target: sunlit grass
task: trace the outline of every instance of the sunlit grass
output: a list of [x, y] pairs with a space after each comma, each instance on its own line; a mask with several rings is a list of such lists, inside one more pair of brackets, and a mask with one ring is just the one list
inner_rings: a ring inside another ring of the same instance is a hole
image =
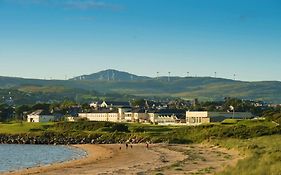
[[275, 134], [276, 135], [258, 137], [262, 135], [270, 135], [275, 130], [279, 132], [278, 127], [274, 128], [276, 126], [272, 123], [267, 121], [259, 121], [251, 120], [239, 121], [229, 120], [227, 124], [205, 125], [196, 127], [180, 126], [160, 126], [149, 124], [133, 124], [123, 123], [117, 124], [119, 128], [127, 125], [127, 132], [112, 130], [117, 127], [115, 123], [99, 122], [86, 122], [88, 121], [73, 123], [69, 122], [51, 123], [34, 123], [20, 122], [0, 123], [0, 134], [28, 134], [44, 137], [44, 132], [55, 132], [63, 137], [67, 136], [74, 137], [91, 137], [106, 141], [111, 140], [111, 143], [115, 143], [121, 140], [125, 141], [132, 138], [144, 141], [151, 141], [157, 143], [161, 143], [165, 142], [170, 143], [199, 143], [205, 140], [229, 149], [233, 148], [238, 149], [240, 153], [246, 157], [245, 159], [239, 161], [235, 168], [228, 168], [222, 174], [230, 175], [238, 174], [245, 175], [268, 174], [280, 174], [281, 170], [281, 135]]
[[219, 140], [213, 141], [214, 143], [230, 149], [233, 148], [238, 149], [246, 158], [239, 161], [236, 167], [232, 168], [228, 168], [223, 172], [218, 174], [233, 175], [239, 174], [242, 175], [255, 175], [260, 174], [281, 175], [281, 135], [273, 135], [271, 136], [267, 136], [259, 137], [251, 139], [229, 139]]
[[54, 124], [52, 123], [37, 123], [19, 122], [13, 122], [9, 123], [1, 123], [0, 126], [0, 134], [17, 134], [28, 133], [34, 131], [40, 131], [47, 130], [45, 129]]

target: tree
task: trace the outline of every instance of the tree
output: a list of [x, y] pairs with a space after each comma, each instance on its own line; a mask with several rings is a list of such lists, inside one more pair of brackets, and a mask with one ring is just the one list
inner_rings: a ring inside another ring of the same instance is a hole
[[31, 107], [27, 105], [22, 105], [15, 108], [15, 115], [16, 119], [20, 120], [24, 120], [25, 115], [31, 110]]
[[3, 105], [0, 105], [0, 121], [4, 121], [11, 120], [14, 116], [14, 112], [15, 112], [14, 108], [5, 104], [1, 104]]
[[138, 100], [133, 100], [132, 102], [132, 106], [139, 107], [144, 107], [146, 105], [146, 101], [143, 99], [136, 99]]
[[30, 108], [34, 111], [35, 110], [44, 110], [45, 112], [49, 112], [50, 104], [44, 103], [39, 103], [34, 105]]

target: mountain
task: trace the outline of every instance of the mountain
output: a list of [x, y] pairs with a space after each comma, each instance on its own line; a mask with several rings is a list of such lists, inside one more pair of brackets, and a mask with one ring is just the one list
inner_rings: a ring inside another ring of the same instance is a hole
[[[70, 80], [45, 80], [29, 79], [5, 77], [0, 77], [0, 88], [12, 88], [27, 92], [33, 90], [44, 89], [45, 91], [48, 89], [55, 90], [59, 86], [76, 89], [80, 89], [88, 91], [96, 91], [102, 94], [125, 94], [135, 96], [141, 96], [146, 98], [153, 97], [159, 98], [172, 97], [179, 97], [187, 99], [199, 98], [199, 100], [221, 100], [225, 97], [235, 97], [243, 99], [261, 100], [263, 101], [275, 103], [281, 103], [281, 82], [277, 81], [264, 81], [256, 82], [236, 81], [228, 79], [208, 77], [164, 77], [152, 78], [143, 76], [139, 76], [125, 72], [114, 70], [106, 70], [90, 75], [83, 75]], [[48, 88], [29, 88], [33, 86], [43, 86]]]
[[87, 75], [82, 75], [69, 80], [104, 80], [121, 81], [142, 80], [146, 80], [151, 79], [151, 78], [143, 76], [139, 76], [126, 72], [110, 69], [102, 71], [93, 74]]

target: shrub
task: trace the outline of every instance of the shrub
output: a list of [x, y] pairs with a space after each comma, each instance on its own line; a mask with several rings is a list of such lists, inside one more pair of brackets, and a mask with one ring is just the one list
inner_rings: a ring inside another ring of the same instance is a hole
[[129, 132], [128, 126], [124, 124], [118, 123], [116, 123], [112, 126], [111, 127], [112, 131], [115, 132], [113, 131], [122, 132]]
[[133, 132], [145, 132], [145, 128], [143, 126], [139, 126], [137, 127], [132, 129]]
[[106, 127], [110, 127], [114, 125], [114, 123], [108, 122], [96, 122], [84, 121], [80, 121], [78, 122], [61, 122], [56, 124], [55, 127], [59, 129], [62, 129], [67, 131], [71, 130], [84, 131], [93, 131]]
[[120, 123], [114, 123], [114, 124], [108, 127], [105, 127], [101, 128], [101, 131], [108, 132], [129, 132], [128, 126], [124, 124]]
[[32, 132], [36, 132], [43, 131], [43, 129], [39, 128], [32, 128], [28, 131]]
[[169, 143], [174, 144], [188, 144], [192, 143], [192, 141], [187, 139], [181, 138], [171, 138], [170, 140], [169, 138]]

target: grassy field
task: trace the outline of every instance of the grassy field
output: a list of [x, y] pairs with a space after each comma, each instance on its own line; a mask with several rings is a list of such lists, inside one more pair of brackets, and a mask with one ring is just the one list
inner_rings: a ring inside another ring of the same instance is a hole
[[73, 123], [69, 122], [51, 123], [32, 123], [22, 122], [0, 123], [0, 134], [7, 134], [11, 135], [22, 134], [30, 136], [38, 136], [45, 137], [45, 135], [54, 136], [79, 138], [78, 137], [97, 139], [108, 142], [110, 139], [110, 143], [117, 143], [131, 139], [137, 139], [140, 141], [150, 141], [156, 143], [197, 143], [206, 142], [221, 146], [226, 148], [239, 150], [245, 157], [245, 159], [239, 161], [235, 168], [229, 168], [219, 174], [234, 175], [238, 174], [243, 175], [251, 175], [264, 174], [281, 175], [281, 128], [274, 123], [267, 121], [258, 121], [253, 120], [241, 121], [229, 120], [222, 123], [203, 125], [195, 127], [189, 126], [161, 126], [146, 124], [128, 124], [120, 123], [98, 122], [90, 122], [84, 121]]
[[271, 121], [261, 120], [258, 119], [254, 120], [247, 120], [231, 119], [228, 119], [224, 120], [224, 121], [220, 123], [216, 123], [216, 124], [223, 125], [235, 125], [240, 126], [244, 125], [249, 127], [258, 126], [265, 126], [271, 128], [278, 126], [276, 125], [278, 124]]
[[276, 124], [268, 121], [248, 120], [242, 121], [244, 120], [236, 121], [232, 120], [230, 121], [225, 121], [221, 123], [208, 124], [195, 127], [191, 126], [163, 126], [147, 124], [109, 123], [111, 122], [78, 122], [74, 123], [70, 122], [48, 123], [34, 123], [20, 122], [0, 123], [0, 134], [27, 134], [31, 135], [34, 134], [39, 135], [45, 132], [51, 132], [70, 136], [74, 135], [93, 134], [99, 133], [100, 134], [109, 134], [115, 132], [126, 137], [131, 137], [137, 136], [151, 139], [154, 142], [187, 143], [194, 142], [198, 143], [210, 138], [241, 138], [245, 139], [255, 137], [274, 134], [279, 131]]
[[225, 171], [219, 174], [226, 175], [238, 175], [236, 174], [245, 175], [281, 175], [281, 135], [273, 135], [271, 136], [264, 136], [245, 140], [237, 139], [232, 139], [216, 140], [211, 142], [213, 143], [230, 149], [234, 148], [239, 150], [241, 154], [244, 154], [246, 158], [239, 161], [235, 168], [229, 168]]
[[46, 93], [61, 93], [66, 91], [67, 89], [66, 87], [62, 86], [39, 86], [25, 85], [27, 86], [22, 86], [17, 90], [30, 93], [39, 93], [37, 92]]
[[[244, 127], [248, 128], [265, 127], [270, 129], [276, 127], [276, 123], [268, 121], [262, 120], [241, 120], [229, 119], [219, 123], [214, 123], [202, 125], [197, 127], [187, 126], [165, 126], [148, 124], [126, 123], [120, 123], [123, 125], [127, 125], [129, 133], [140, 133], [150, 135], [157, 135], [159, 136], [174, 133], [184, 133], [194, 131], [202, 131], [210, 128], [214, 130], [215, 128], [220, 129], [225, 129], [235, 127]], [[62, 132], [73, 131], [71, 132], [78, 131], [88, 131], [90, 132], [103, 131], [107, 132], [107, 128], [108, 128], [112, 125], [116, 125], [116, 123], [104, 122], [79, 122], [75, 123], [69, 122], [63, 122], [57, 123], [53, 122], [45, 123], [37, 123], [19, 122], [0, 123], [0, 134], [12, 134], [31, 133], [34, 131], [47, 131]], [[193, 135], [196, 133], [189, 133], [189, 135]]]
[[55, 123], [36, 123], [18, 122], [12, 122], [10, 123], [0, 123], [0, 134], [21, 134], [33, 132], [40, 132], [45, 130], [51, 127]]

